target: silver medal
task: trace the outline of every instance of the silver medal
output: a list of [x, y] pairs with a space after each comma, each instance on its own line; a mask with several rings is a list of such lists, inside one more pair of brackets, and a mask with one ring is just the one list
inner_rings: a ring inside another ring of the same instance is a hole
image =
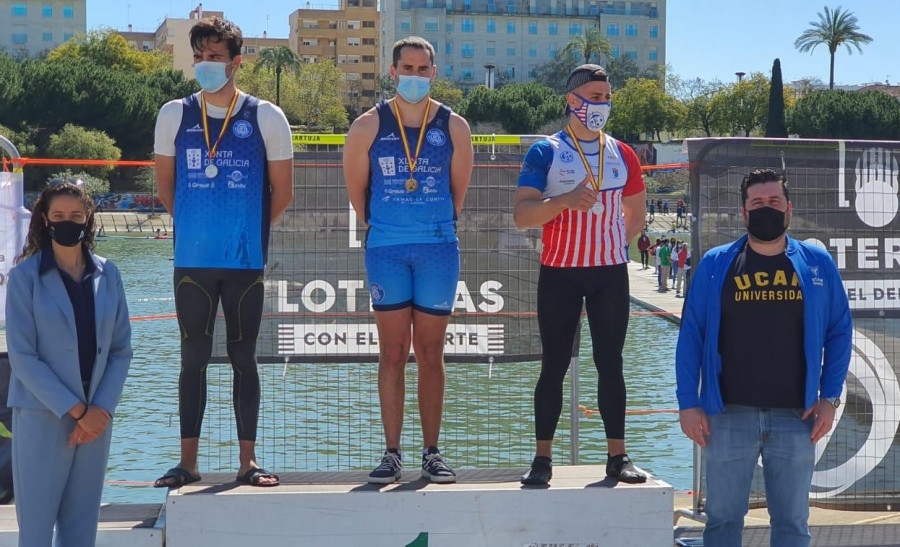
[[218, 168], [213, 164], [209, 164], [205, 169], [205, 174], [207, 178], [211, 179], [216, 177], [218, 173]]
[[598, 201], [592, 206], [592, 210], [595, 214], [599, 215], [603, 213], [604, 209], [604, 207], [602, 203]]

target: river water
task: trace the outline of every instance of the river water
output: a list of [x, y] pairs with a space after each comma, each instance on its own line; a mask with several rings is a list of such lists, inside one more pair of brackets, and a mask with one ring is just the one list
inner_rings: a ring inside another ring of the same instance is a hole
[[[116, 418], [104, 502], [162, 503], [166, 493], [147, 484], [178, 461], [177, 379], [179, 364], [179, 339], [172, 295], [172, 241], [110, 238], [99, 243], [96, 252], [114, 261], [121, 270], [132, 316], [134, 358]], [[263, 392], [258, 452], [261, 464], [275, 471], [368, 469], [376, 464], [382, 450], [376, 386], [377, 368], [374, 364], [309, 365], [261, 365]], [[539, 363], [487, 364], [447, 364], [447, 396], [441, 446], [451, 464], [459, 468], [511, 466], [526, 466], [530, 461], [533, 448], [532, 392], [539, 368]], [[634, 307], [624, 354], [629, 410], [674, 409], [674, 367], [677, 326], [659, 317], [642, 314]], [[690, 489], [692, 474], [692, 444], [681, 435], [676, 413], [629, 415], [627, 422], [628, 450], [636, 463], [679, 490]], [[231, 371], [225, 365], [210, 366], [210, 392], [201, 451], [201, 471], [234, 472], [237, 464], [230, 396]], [[606, 455], [600, 416], [581, 413], [578, 463], [604, 464]], [[415, 366], [409, 372], [403, 444], [409, 454], [407, 461], [414, 462], [420, 435], [415, 409]], [[596, 375], [591, 358], [589, 343], [581, 343], [579, 404], [596, 410]], [[567, 396], [554, 455], [558, 465], [570, 462], [570, 403]], [[590, 340], [585, 326], [581, 339]]]

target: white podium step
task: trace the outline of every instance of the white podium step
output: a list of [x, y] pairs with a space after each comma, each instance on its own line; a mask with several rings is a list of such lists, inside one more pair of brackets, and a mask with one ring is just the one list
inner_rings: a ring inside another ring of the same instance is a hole
[[554, 467], [554, 477], [549, 488], [522, 487], [518, 480], [524, 469], [461, 470], [457, 484], [437, 485], [420, 478], [418, 467], [406, 470], [402, 481], [385, 487], [365, 484], [366, 472], [304, 473], [282, 473], [282, 485], [274, 488], [253, 487], [236, 484], [232, 475], [206, 475], [203, 481], [169, 492], [165, 517], [166, 547], [180, 547], [347, 546], [388, 547], [566, 546], [667, 547], [673, 545], [673, 487], [653, 479], [642, 485], [624, 485], [605, 478], [601, 466]]
[[[96, 547], [162, 547], [164, 543], [164, 531], [155, 527], [162, 506], [158, 504], [108, 504], [101, 508]], [[15, 506], [0, 506], [0, 547], [18, 547], [18, 529], [15, 510]]]

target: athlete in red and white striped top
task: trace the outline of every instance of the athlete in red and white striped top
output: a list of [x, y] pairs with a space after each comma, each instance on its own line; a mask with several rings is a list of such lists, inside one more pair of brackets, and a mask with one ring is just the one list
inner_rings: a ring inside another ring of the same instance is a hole
[[637, 156], [630, 147], [601, 132], [610, 112], [611, 89], [603, 67], [587, 64], [578, 67], [568, 76], [566, 102], [570, 121], [564, 130], [533, 145], [523, 161], [516, 192], [514, 215], [517, 228], [543, 227], [543, 247], [538, 285], [537, 310], [542, 346], [542, 369], [535, 391], [536, 456], [523, 484], [546, 484], [552, 476], [552, 443], [562, 406], [562, 388], [570, 360], [579, 319], [583, 306], [590, 326], [594, 360], [599, 374], [598, 401], [606, 435], [608, 452], [606, 475], [625, 482], [645, 482], [646, 476], [634, 467], [625, 450], [625, 407], [626, 397], [622, 353], [628, 324], [629, 300], [626, 245], [641, 231], [644, 222], [646, 193]]

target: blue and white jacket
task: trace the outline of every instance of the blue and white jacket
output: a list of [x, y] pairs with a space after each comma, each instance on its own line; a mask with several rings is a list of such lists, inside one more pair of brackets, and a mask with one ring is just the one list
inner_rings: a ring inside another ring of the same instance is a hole
[[[840, 396], [849, 365], [852, 346], [852, 321], [847, 297], [835, 263], [826, 250], [788, 237], [786, 254], [797, 273], [803, 293], [806, 369], [805, 408], [811, 408], [820, 396], [828, 398]], [[718, 346], [721, 311], [721, 297], [724, 281], [735, 258], [747, 242], [746, 234], [735, 242], [714, 248], [705, 254], [694, 272], [684, 307], [676, 354], [676, 393], [680, 411], [701, 406], [707, 414], [719, 414], [725, 409], [719, 386], [722, 364]], [[760, 343], [766, 343], [765, 326], [761, 325], [759, 331], [746, 334], [760, 338]]]

